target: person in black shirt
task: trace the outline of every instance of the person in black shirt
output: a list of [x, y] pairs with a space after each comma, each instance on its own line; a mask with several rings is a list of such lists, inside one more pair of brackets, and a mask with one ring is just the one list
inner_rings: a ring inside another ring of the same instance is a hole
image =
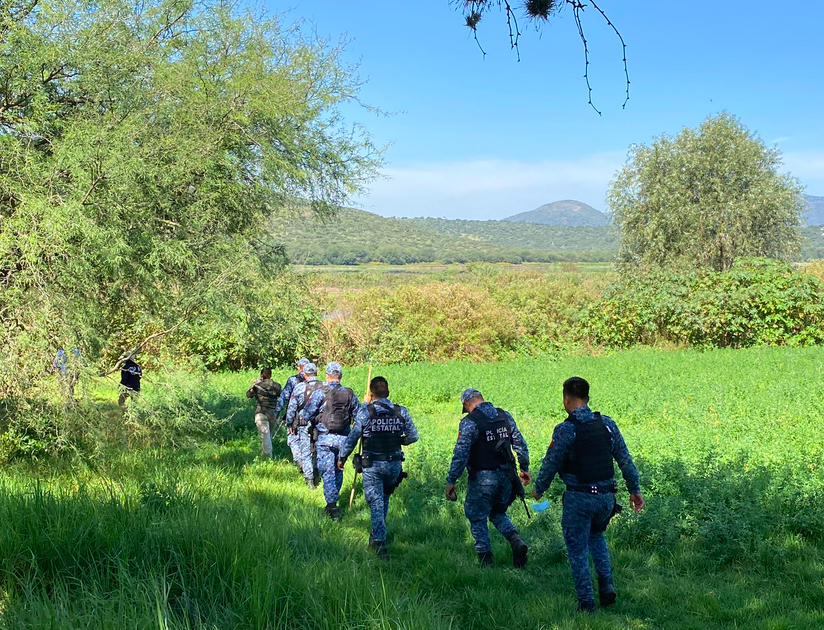
[[140, 383], [142, 376], [142, 371], [140, 366], [134, 360], [135, 356], [130, 353], [121, 366], [120, 394], [118, 403], [121, 408], [125, 408], [125, 402], [127, 398], [133, 397], [139, 394], [141, 387]]

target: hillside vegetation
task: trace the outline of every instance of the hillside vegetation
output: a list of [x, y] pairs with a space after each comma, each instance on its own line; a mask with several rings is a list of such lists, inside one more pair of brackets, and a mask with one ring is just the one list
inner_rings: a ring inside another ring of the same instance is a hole
[[[496, 229], [487, 226], [475, 227], [473, 233], [461, 234], [458, 227], [450, 227], [440, 230], [437, 223], [430, 225], [411, 219], [387, 218], [367, 212], [350, 208], [341, 208], [333, 219], [324, 222], [308, 215], [272, 224], [271, 235], [286, 246], [288, 256], [294, 263], [313, 265], [349, 265], [372, 262], [399, 264], [426, 262], [448, 263], [481, 261], [502, 262], [609, 261], [614, 255], [615, 243], [610, 247], [601, 247], [600, 240], [588, 234], [580, 235], [573, 246], [554, 233], [550, 246], [541, 245], [542, 238], [534, 237], [527, 242], [519, 245], [515, 236], [498, 243], [487, 240]], [[526, 230], [518, 231], [519, 225], [511, 234], [525, 234]], [[479, 224], [486, 222], [465, 222]]]
[[610, 220], [608, 216], [585, 203], [573, 200], [562, 200], [543, 205], [531, 211], [521, 213], [505, 218], [504, 221], [511, 222], [519, 222], [569, 227], [598, 227], [608, 225]]
[[[592, 227], [567, 227], [508, 221], [484, 221], [430, 218], [389, 218], [353, 208], [341, 208], [333, 218], [325, 221], [309, 215], [272, 221], [269, 228], [271, 237], [285, 245], [289, 259], [297, 265], [354, 265], [375, 262], [397, 265], [423, 263], [505, 262], [510, 263], [543, 262], [607, 262], [613, 260], [619, 248], [619, 237], [612, 226]], [[824, 257], [824, 237], [821, 227], [801, 227], [802, 239], [801, 261]]]
[[430, 229], [440, 234], [470, 238], [509, 248], [522, 248], [560, 252], [599, 252], [604, 254], [617, 252], [619, 244], [618, 236], [610, 226], [594, 227], [568, 227], [522, 222], [500, 221], [454, 220], [434, 218], [417, 218], [409, 220], [417, 225]]

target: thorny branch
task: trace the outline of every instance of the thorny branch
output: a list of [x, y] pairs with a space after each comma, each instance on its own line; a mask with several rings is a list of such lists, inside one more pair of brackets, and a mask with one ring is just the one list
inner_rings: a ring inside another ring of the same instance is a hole
[[[603, 18], [619, 40], [622, 47], [622, 58], [626, 83], [626, 95], [621, 109], [625, 109], [630, 98], [630, 85], [625, 40], [616, 26], [595, 0], [523, 0], [525, 14], [531, 19], [547, 21], [551, 16], [557, 14], [563, 6], [571, 6], [576, 27], [584, 49], [585, 72], [584, 77], [588, 92], [588, 103], [600, 116], [602, 112], [595, 107], [592, 98], [593, 91], [589, 76], [589, 48], [583, 25], [582, 12], [589, 6], [595, 9]], [[519, 42], [521, 33], [511, 0], [452, 0], [464, 13], [467, 27], [471, 29], [475, 40], [485, 58], [486, 54], [478, 38], [478, 25], [484, 15], [489, 9], [496, 7], [505, 13], [509, 32], [510, 43], [520, 60]]]

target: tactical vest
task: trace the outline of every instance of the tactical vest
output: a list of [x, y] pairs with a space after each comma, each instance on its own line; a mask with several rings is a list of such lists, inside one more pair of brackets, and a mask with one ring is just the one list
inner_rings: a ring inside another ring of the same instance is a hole
[[566, 419], [575, 426], [575, 439], [572, 448], [561, 469], [561, 473], [570, 473], [576, 476], [579, 482], [586, 484], [598, 481], [611, 480], [614, 476], [612, 449], [612, 433], [603, 421], [600, 413], [594, 412], [595, 422], [582, 423], [571, 415]]
[[401, 407], [396, 405], [389, 407], [379, 404], [370, 403], [367, 407], [369, 415], [368, 425], [363, 427], [363, 450], [375, 453], [395, 453], [401, 449], [404, 432], [405, 421], [401, 413]]
[[353, 393], [351, 389], [342, 386], [335, 388], [331, 388], [324, 400], [324, 410], [318, 422], [323, 424], [331, 434], [343, 435], [345, 431], [351, 426], [352, 411], [350, 407], [351, 398]]
[[[469, 470], [474, 473], [479, 470], [496, 470], [511, 463], [510, 457], [511, 453], [512, 438], [506, 412], [499, 408], [497, 418], [489, 419], [478, 406], [466, 417], [476, 424], [478, 431], [477, 440], [471, 445], [468, 466]], [[502, 445], [498, 446], [500, 440], [505, 440]]]
[[314, 381], [306, 381], [303, 396], [303, 400], [297, 405], [297, 426], [305, 426], [308, 424], [303, 415], [303, 411], [306, 406], [316, 391], [320, 390], [324, 390], [328, 387], [326, 383], [316, 380]]

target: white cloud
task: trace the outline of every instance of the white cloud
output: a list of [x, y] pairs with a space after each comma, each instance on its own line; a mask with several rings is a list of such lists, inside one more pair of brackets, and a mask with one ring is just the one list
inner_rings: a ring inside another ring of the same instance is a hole
[[600, 210], [605, 210], [604, 198], [609, 181], [625, 159], [623, 153], [595, 154], [578, 161], [569, 161], [530, 163], [502, 160], [484, 160], [442, 163], [427, 163], [387, 168], [383, 173], [385, 178], [374, 183], [370, 194], [358, 200], [362, 208], [387, 216], [431, 216], [473, 219], [499, 219], [520, 212], [531, 210], [540, 205], [562, 199], [575, 199], [586, 202]]

